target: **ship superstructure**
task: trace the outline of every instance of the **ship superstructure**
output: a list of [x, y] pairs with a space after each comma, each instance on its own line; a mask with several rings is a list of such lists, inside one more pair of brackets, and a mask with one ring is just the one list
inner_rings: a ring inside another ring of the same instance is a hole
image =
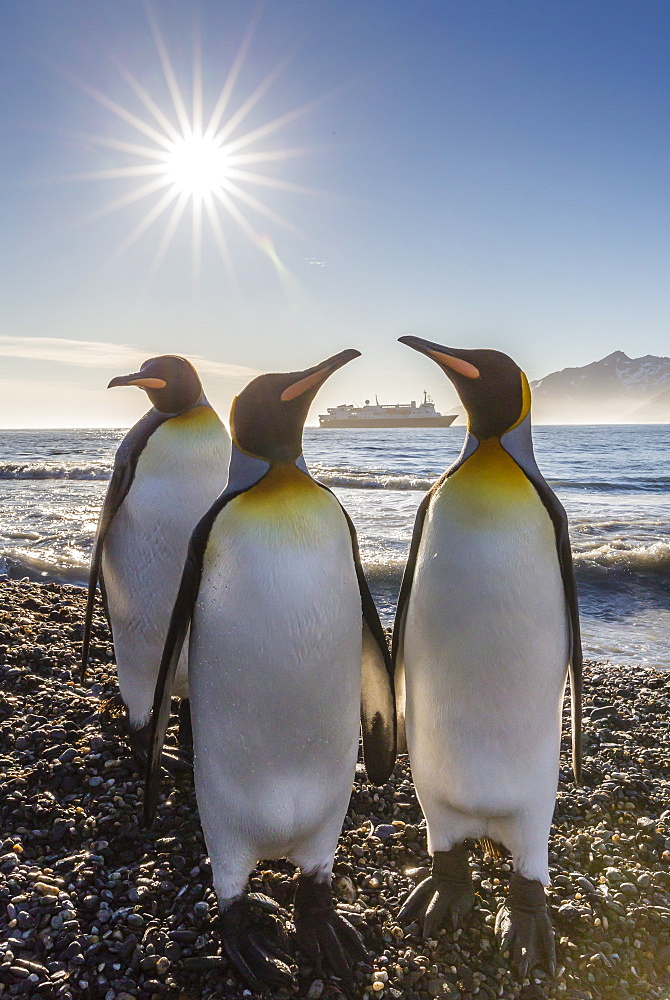
[[371, 428], [394, 427], [449, 427], [454, 421], [457, 415], [443, 415], [435, 410], [435, 404], [424, 391], [424, 400], [418, 404], [414, 400], [409, 403], [380, 404], [376, 397], [374, 405], [370, 400], [366, 400], [363, 407], [350, 404], [344, 404], [334, 407], [329, 407], [326, 414], [319, 414], [320, 427], [342, 428], [347, 427], [367, 427]]

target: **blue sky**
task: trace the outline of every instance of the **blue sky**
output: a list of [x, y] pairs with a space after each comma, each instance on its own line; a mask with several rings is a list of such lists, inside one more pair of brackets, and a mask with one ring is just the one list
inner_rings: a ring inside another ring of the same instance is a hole
[[[0, 7], [0, 99], [3, 151], [0, 160], [0, 426], [128, 425], [146, 408], [140, 393], [105, 391], [108, 380], [156, 353], [181, 353], [198, 359], [209, 396], [226, 417], [231, 397], [257, 371], [302, 369], [345, 347], [357, 347], [364, 356], [335, 375], [320, 393], [314, 410], [379, 394], [380, 401], [404, 401], [428, 390], [442, 409], [453, 405], [454, 394], [435, 366], [395, 342], [408, 332], [460, 347], [492, 346], [512, 354], [532, 379], [624, 349], [629, 355], [668, 354], [668, 130], [670, 8], [665, 2], [504, 0], [265, 0], [218, 0], [208, 3], [75, 0], [5, 0]], [[214, 227], [203, 210], [202, 235], [193, 235], [193, 200], [183, 193], [184, 212], [168, 244], [174, 200], [148, 225], [168, 190], [165, 172], [132, 176], [132, 171], [158, 163], [127, 145], [165, 151], [137, 123], [165, 136], [157, 115], [179, 124], [167, 76], [193, 122], [194, 52], [200, 51], [203, 118], [205, 125], [241, 50], [245, 53], [220, 122], [239, 159], [226, 180], [232, 215], [220, 204]], [[154, 193], [131, 199], [153, 180]]]

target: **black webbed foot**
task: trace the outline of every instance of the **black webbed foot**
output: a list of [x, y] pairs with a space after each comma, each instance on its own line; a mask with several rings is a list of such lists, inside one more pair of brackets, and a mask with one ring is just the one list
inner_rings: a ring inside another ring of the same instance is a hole
[[272, 900], [261, 894], [254, 893], [234, 901], [220, 916], [220, 927], [223, 950], [240, 975], [254, 991], [259, 992], [276, 987], [297, 987], [296, 969], [289, 951], [290, 945], [283, 926], [277, 915], [279, 908]]
[[[179, 747], [172, 744], [166, 744], [163, 749], [161, 761], [162, 765], [168, 773], [175, 775], [193, 772], [193, 755], [192, 732], [190, 724], [190, 709], [188, 699], [181, 702], [179, 717]], [[151, 735], [151, 720], [142, 726], [132, 727], [128, 719], [128, 738], [133, 755], [142, 768], [146, 766], [150, 749]], [[182, 715], [182, 708], [185, 704], [186, 707]], [[185, 742], [181, 742], [183, 733]]]
[[150, 747], [151, 729], [151, 723], [150, 721], [142, 726], [132, 728], [129, 723], [128, 730], [128, 738], [133, 753], [135, 757], [142, 765], [146, 764]]
[[[459, 845], [446, 852], [435, 851], [430, 875], [422, 880], [405, 899], [398, 915], [398, 921], [407, 923], [416, 918], [420, 921], [424, 938], [435, 937], [446, 917], [450, 915], [453, 928], [456, 929], [461, 918], [471, 910], [474, 904], [474, 895], [467, 851], [464, 845]], [[414, 874], [427, 875], [428, 869], [416, 869]]]
[[[128, 737], [133, 756], [143, 769], [146, 765], [150, 748], [151, 730], [151, 722], [142, 726], [128, 729]], [[193, 771], [192, 753], [170, 745], [166, 745], [163, 750], [162, 757], [162, 765], [169, 773], [174, 774]]]
[[530, 880], [515, 872], [510, 881], [510, 887], [507, 899], [497, 914], [495, 930], [500, 942], [500, 950], [509, 952], [511, 970], [523, 981], [535, 966], [541, 968], [549, 975], [554, 976], [556, 963], [554, 935], [547, 909], [544, 888], [538, 880]]
[[300, 874], [296, 888], [294, 908], [294, 921], [298, 946], [319, 971], [325, 966], [349, 988], [353, 987], [353, 972], [356, 962], [367, 960], [367, 952], [357, 931], [335, 908], [329, 883], [315, 881], [314, 875]]

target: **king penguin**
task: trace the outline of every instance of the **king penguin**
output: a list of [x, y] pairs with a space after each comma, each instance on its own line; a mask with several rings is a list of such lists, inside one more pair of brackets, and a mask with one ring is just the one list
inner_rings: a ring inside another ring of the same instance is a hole
[[[136, 752], [146, 752], [149, 735], [149, 719], [162, 651], [191, 533], [225, 485], [231, 445], [227, 430], [205, 397], [198, 374], [190, 362], [178, 356], [163, 356], [146, 360], [138, 372], [113, 378], [108, 387], [137, 386], [146, 392], [153, 406], [125, 436], [116, 453], [112, 476], [99, 519], [91, 563], [83, 643], [81, 675], [83, 679], [87, 665], [93, 609], [99, 580], [113, 637], [121, 698], [127, 710], [131, 742]], [[188, 693], [186, 655], [179, 663], [173, 694], [183, 699], [181, 717], [188, 735]]]
[[426, 819], [432, 870], [404, 901], [399, 920], [420, 919], [425, 936], [433, 936], [447, 915], [455, 924], [475, 903], [465, 841], [474, 838], [505, 847], [512, 855], [514, 869], [506, 901], [498, 912], [496, 930], [503, 950], [509, 952], [512, 970], [523, 979], [536, 964], [552, 975], [555, 967], [554, 940], [543, 887], [549, 884], [548, 841], [558, 781], [562, 707], [568, 669], [570, 670], [574, 780], [579, 781], [581, 716], [581, 644], [576, 591], [565, 511], [538, 470], [533, 451], [530, 414], [531, 398], [527, 377], [508, 355], [492, 350], [456, 350], [408, 335], [400, 341], [434, 360], [453, 382], [468, 413], [467, 436], [459, 459], [438, 481], [420, 505], [398, 603], [393, 642], [399, 725], [404, 727], [416, 791]]
[[300, 868], [294, 903], [296, 943], [316, 967], [326, 966], [344, 981], [351, 982], [354, 964], [366, 956], [359, 935], [334, 907], [330, 885], [334, 855], [352, 790], [362, 721], [364, 762], [371, 782], [382, 785], [390, 776], [395, 760], [395, 710], [389, 650], [362, 571], [354, 526], [333, 493], [310, 476], [302, 454], [302, 430], [311, 401], [326, 378], [361, 352], [348, 349], [303, 372], [263, 375], [252, 381], [233, 403], [231, 413], [232, 454], [227, 488], [195, 529], [169, 630], [154, 702], [151, 752], [145, 803], [145, 819], [153, 822], [160, 784], [160, 757], [169, 710], [169, 695], [182, 641], [190, 627], [189, 678], [193, 726], [196, 795], [218, 901], [223, 951], [254, 990], [295, 984], [289, 945], [269, 897], [244, 894], [248, 876], [260, 859], [286, 858]]

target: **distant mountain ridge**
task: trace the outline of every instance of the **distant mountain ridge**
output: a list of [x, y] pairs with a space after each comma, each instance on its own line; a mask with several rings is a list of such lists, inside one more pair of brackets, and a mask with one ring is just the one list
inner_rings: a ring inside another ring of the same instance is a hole
[[531, 383], [533, 398], [533, 423], [670, 423], [670, 358], [649, 355], [631, 360], [623, 351], [616, 351], [602, 359], [581, 367], [563, 369]]

